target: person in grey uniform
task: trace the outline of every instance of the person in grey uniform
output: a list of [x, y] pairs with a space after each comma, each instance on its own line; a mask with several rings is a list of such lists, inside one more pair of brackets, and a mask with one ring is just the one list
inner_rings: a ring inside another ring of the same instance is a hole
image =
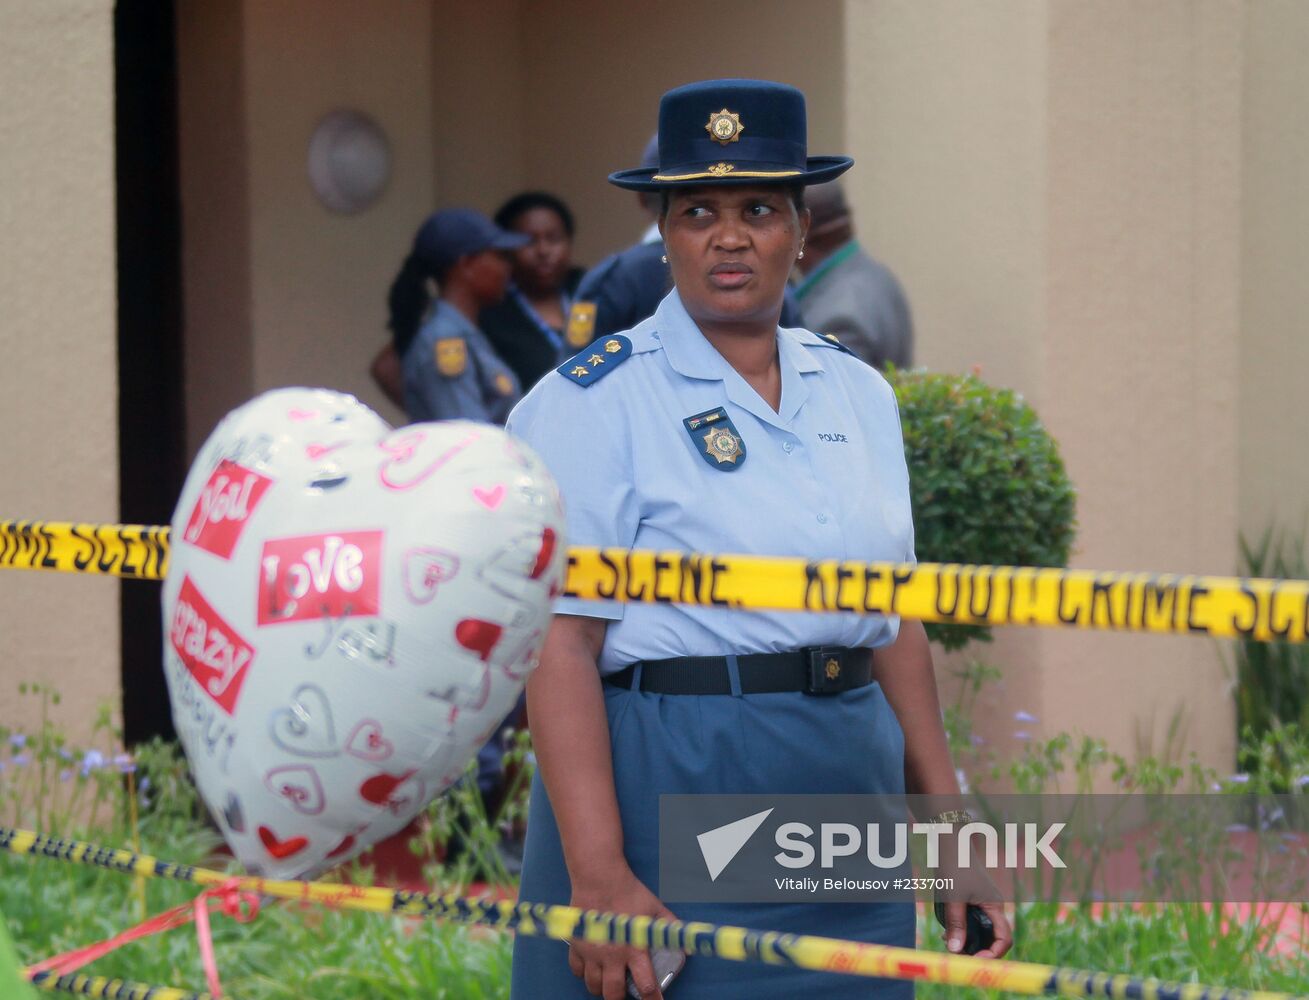
[[839, 181], [832, 181], [809, 189], [806, 200], [812, 220], [804, 257], [796, 263], [802, 278], [795, 290], [809, 328], [817, 332], [836, 336], [842, 344], [873, 367], [883, 369], [889, 362], [902, 369], [913, 364], [913, 331], [909, 307], [899, 282], [885, 266], [868, 255], [855, 237], [853, 218]]
[[[657, 221], [660, 213], [660, 200], [657, 193], [645, 191], [636, 193], [642, 209], [653, 221], [636, 244], [603, 260], [586, 274], [577, 290], [565, 334], [566, 347], [576, 352], [598, 337], [628, 329], [652, 315], [660, 302], [672, 288], [672, 278]], [[788, 288], [785, 296], [780, 323], [787, 328], [805, 326], [797, 300]], [[658, 134], [649, 140], [642, 154], [641, 168], [655, 168], [658, 161]]]
[[[806, 247], [805, 185], [835, 178], [853, 163], [844, 156], [807, 156], [805, 97], [791, 86], [754, 80], [722, 80], [677, 87], [660, 102], [658, 164], [611, 174], [612, 184], [660, 195], [660, 226], [675, 286], [650, 317], [624, 332], [602, 336], [540, 381], [513, 411], [507, 427], [545, 460], [564, 500], [570, 546], [913, 563], [914, 537], [905, 454], [895, 396], [884, 378], [834, 340], [778, 324], [791, 267]], [[914, 947], [916, 922], [913, 902], [673, 903], [659, 899], [660, 796], [676, 794], [920, 794], [957, 799], [960, 790], [944, 733], [930, 649], [921, 623], [879, 613], [749, 610], [695, 603], [586, 601], [561, 595], [527, 692], [538, 769], [532, 789], [519, 900]], [[627, 975], [640, 998], [658, 998], [666, 976], [642, 949], [519, 935], [514, 944], [511, 995], [515, 1000], [624, 997]], [[911, 1000], [912, 982], [862, 979], [699, 954], [688, 957], [669, 994], [673, 1000], [746, 1000], [816, 996], [838, 1000]], [[999, 958], [1013, 940], [1001, 905], [985, 903], [995, 938], [978, 956]], [[949, 950], [963, 950], [966, 906], [958, 901], [945, 910]]]
[[393, 314], [397, 302], [408, 303], [411, 310], [425, 299], [427, 282], [434, 281], [440, 292], [401, 355], [404, 407], [411, 422], [460, 418], [502, 424], [522, 393], [512, 369], [499, 357], [475, 322], [481, 308], [503, 301], [512, 265], [506, 253], [527, 244], [529, 237], [503, 230], [473, 209], [456, 208], [438, 211], [423, 223], [391, 292]]

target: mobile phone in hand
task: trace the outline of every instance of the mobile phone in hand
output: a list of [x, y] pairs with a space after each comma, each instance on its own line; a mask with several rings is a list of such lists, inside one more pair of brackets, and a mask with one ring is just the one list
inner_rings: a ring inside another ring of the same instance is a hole
[[[678, 950], [662, 949], [655, 949], [650, 954], [656, 982], [661, 992], [665, 991], [680, 972], [685, 964], [686, 954]], [[641, 993], [628, 972], [627, 979], [627, 994], [634, 1000], [641, 1000]]]
[[[992, 945], [995, 939], [993, 923], [987, 914], [976, 904], [968, 904], [966, 912], [965, 940], [961, 953], [967, 955], [974, 955]], [[945, 902], [937, 900], [935, 904], [935, 914], [942, 927], [946, 927]]]

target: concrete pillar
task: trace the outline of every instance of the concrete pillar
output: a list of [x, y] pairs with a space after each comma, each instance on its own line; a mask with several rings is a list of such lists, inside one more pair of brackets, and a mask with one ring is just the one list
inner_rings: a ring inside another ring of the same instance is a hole
[[1272, 524], [1299, 533], [1309, 524], [1309, 464], [1302, 460], [1304, 429], [1309, 420], [1309, 394], [1305, 390], [1305, 374], [1309, 369], [1309, 338], [1305, 331], [1309, 307], [1309, 159], [1309, 64], [1303, 57], [1309, 46], [1309, 6], [1296, 0], [1260, 0], [1247, 6], [1248, 56], [1244, 73], [1242, 269], [1240, 434], [1241, 438], [1241, 526], [1255, 540]]
[[[1227, 573], [1236, 567], [1238, 343], [1240, 259], [1242, 8], [1224, 2], [973, 4], [952, 0], [847, 2], [847, 135], [858, 164], [849, 180], [865, 240], [904, 280], [918, 324], [919, 361], [932, 369], [960, 371], [979, 364], [986, 380], [1022, 391], [1057, 439], [1079, 494], [1080, 529], [1073, 565], [1105, 569]], [[1232, 701], [1217, 648], [1208, 640], [1009, 630], [993, 648], [972, 651], [1004, 668], [1006, 680], [984, 707], [987, 736], [1007, 750], [1018, 727], [1046, 735], [1067, 729], [1105, 738], [1121, 753], [1163, 752], [1171, 719], [1179, 719], [1183, 744], [1214, 766], [1230, 768], [1234, 743]], [[1014, 725], [1011, 714], [1020, 707], [1042, 719], [1037, 727]]]
[[[118, 487], [113, 4], [108, 0], [67, 0], [58, 4], [0, 4], [0, 133], [7, 137], [0, 150], [0, 221], [5, 235], [0, 244], [0, 351], [7, 374], [0, 400], [0, 518], [115, 521], [118, 514]], [[17, 687], [23, 681], [50, 681], [64, 696], [56, 717], [73, 741], [84, 744], [100, 703], [119, 701], [119, 584], [112, 579], [2, 570], [0, 574], [0, 724], [34, 728], [29, 699], [18, 700]]]
[[[193, 453], [223, 413], [258, 392], [283, 385], [323, 386], [353, 393], [393, 422], [403, 420], [372, 383], [367, 366], [386, 339], [386, 292], [420, 222], [433, 207], [432, 79], [432, 6], [402, 1], [292, 2], [183, 5], [179, 12], [179, 44], [189, 439]], [[352, 215], [332, 214], [315, 197], [307, 176], [307, 149], [313, 130], [325, 113], [340, 108], [358, 109], [373, 117], [388, 136], [393, 169], [386, 192], [371, 207]]]

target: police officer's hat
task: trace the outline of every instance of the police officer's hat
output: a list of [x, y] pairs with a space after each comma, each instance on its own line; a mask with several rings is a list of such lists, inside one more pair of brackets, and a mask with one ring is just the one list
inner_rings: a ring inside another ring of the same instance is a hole
[[480, 212], [470, 208], [449, 208], [435, 212], [423, 223], [415, 237], [413, 251], [432, 271], [439, 273], [451, 266], [461, 257], [489, 250], [512, 250], [520, 248], [531, 242], [531, 237], [502, 229]]
[[814, 184], [833, 179], [852, 166], [852, 158], [840, 156], [808, 156], [805, 98], [798, 89], [775, 82], [739, 79], [696, 82], [669, 91], [661, 98], [658, 128], [659, 165], [611, 173], [609, 182], [624, 188], [641, 191], [711, 184]]

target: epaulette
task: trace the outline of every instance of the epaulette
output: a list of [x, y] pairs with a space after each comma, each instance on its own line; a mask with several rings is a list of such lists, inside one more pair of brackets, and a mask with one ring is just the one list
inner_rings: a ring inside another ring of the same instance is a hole
[[632, 343], [627, 337], [615, 334], [599, 338], [557, 368], [559, 373], [580, 386], [587, 387], [599, 380], [632, 355]]
[[839, 339], [833, 334], [827, 333], [817, 335], [823, 340], [828, 343], [818, 346], [831, 346], [849, 355], [856, 356], [852, 350], [840, 343]]

